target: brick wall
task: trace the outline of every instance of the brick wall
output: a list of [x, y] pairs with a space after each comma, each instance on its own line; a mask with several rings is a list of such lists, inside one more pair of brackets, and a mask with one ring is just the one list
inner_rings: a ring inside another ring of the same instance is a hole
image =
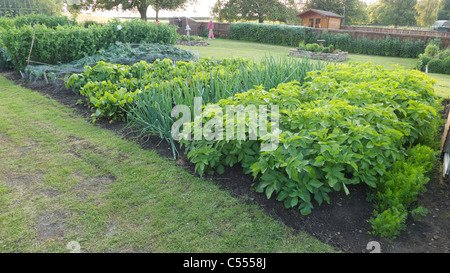
[[[178, 29], [178, 33], [181, 35], [186, 35], [186, 20], [191, 29], [190, 31], [190, 35], [199, 35], [201, 34], [203, 30], [208, 29], [208, 22], [198, 22], [191, 18], [187, 17], [174, 17], [169, 19], [169, 24], [172, 25], [178, 25], [179, 19], [181, 19], [182, 23], [182, 27]], [[229, 36], [230, 30], [230, 23], [224, 23], [214, 22], [214, 30], [218, 32], [224, 33]]]

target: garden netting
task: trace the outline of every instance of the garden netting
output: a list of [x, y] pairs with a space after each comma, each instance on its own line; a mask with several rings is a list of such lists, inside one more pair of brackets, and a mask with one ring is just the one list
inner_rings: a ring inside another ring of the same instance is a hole
[[32, 83], [35, 83], [39, 80], [45, 79], [48, 82], [55, 82], [68, 76], [75, 73], [80, 73], [84, 72], [84, 67], [88, 66], [92, 67], [101, 61], [117, 64], [126, 65], [131, 65], [145, 60], [148, 63], [152, 63], [157, 60], [170, 59], [174, 61], [190, 61], [195, 60], [199, 57], [194, 53], [183, 50], [171, 45], [151, 44], [123, 44], [118, 42], [107, 49], [99, 50], [97, 54], [91, 56], [87, 56], [79, 60], [64, 64], [58, 65], [52, 65], [33, 62], [25, 68], [25, 73], [21, 76]]

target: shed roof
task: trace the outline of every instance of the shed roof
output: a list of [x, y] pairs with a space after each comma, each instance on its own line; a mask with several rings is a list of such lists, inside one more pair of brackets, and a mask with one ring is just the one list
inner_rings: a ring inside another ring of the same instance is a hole
[[344, 18], [344, 17], [335, 13], [327, 11], [315, 9], [310, 9], [297, 15], [299, 17], [300, 17], [305, 14], [311, 12], [317, 13], [323, 15], [323, 16], [332, 17]]

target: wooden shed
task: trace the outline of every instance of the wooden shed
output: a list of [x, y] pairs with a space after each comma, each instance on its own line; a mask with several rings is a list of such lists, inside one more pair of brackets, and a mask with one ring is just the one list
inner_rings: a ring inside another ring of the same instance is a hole
[[335, 29], [340, 29], [341, 25], [341, 22], [344, 17], [340, 15], [336, 14], [332, 12], [314, 9], [310, 9], [297, 15], [299, 17], [302, 19], [302, 25], [304, 26], [316, 28]]

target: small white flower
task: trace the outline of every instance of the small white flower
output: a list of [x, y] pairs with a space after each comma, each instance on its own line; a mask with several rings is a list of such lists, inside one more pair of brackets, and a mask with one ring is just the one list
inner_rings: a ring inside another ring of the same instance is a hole
[[122, 26], [121, 25], [117, 25], [117, 29], [120, 30], [122, 29]]

